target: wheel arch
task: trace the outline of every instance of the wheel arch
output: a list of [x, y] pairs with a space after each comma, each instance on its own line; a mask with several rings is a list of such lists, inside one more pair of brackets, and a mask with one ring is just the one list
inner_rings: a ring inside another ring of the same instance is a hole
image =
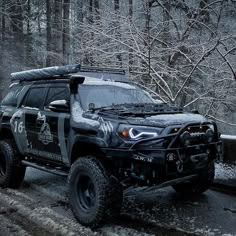
[[9, 140], [14, 140], [14, 136], [11, 129], [7, 128], [3, 127], [5, 128], [1, 128], [0, 131], [0, 140], [2, 140], [9, 139], [7, 140], [11, 139]]
[[86, 142], [80, 140], [80, 141], [75, 142], [72, 148], [70, 162], [71, 166], [78, 158], [90, 155], [92, 156], [96, 156], [96, 158], [101, 159], [103, 158], [105, 154], [104, 153], [98, 145], [94, 143], [90, 143]]

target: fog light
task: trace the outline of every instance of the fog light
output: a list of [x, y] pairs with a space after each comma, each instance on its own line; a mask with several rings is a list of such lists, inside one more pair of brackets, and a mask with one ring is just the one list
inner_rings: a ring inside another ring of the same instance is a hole
[[183, 144], [187, 146], [188, 145], [190, 144], [191, 138], [191, 134], [187, 131], [185, 131], [181, 136], [181, 140]]
[[174, 161], [176, 159], [176, 155], [173, 153], [168, 153], [167, 156], [167, 161]]
[[209, 142], [209, 143], [213, 141], [214, 136], [214, 132], [210, 129], [208, 129], [205, 134], [206, 134], [207, 142]]

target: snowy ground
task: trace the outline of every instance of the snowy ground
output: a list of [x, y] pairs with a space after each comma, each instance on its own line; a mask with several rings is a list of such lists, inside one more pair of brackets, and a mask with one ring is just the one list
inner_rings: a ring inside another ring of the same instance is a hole
[[[145, 194], [138, 191], [131, 191], [126, 193], [121, 217], [107, 223], [102, 227], [94, 231], [80, 225], [74, 218], [70, 210], [68, 203], [68, 197], [66, 184], [67, 182], [66, 178], [56, 176], [28, 168], [26, 178], [24, 184], [19, 190], [14, 190], [6, 189], [0, 190], [0, 236], [14, 236], [31, 235], [35, 236], [60, 235], [104, 235], [108, 236], [129, 235], [135, 236], [166, 235], [236, 235], [236, 227], [235, 223], [236, 215], [236, 196], [232, 196], [212, 191], [208, 191], [204, 194], [197, 198], [188, 199], [175, 193], [171, 188], [162, 189], [156, 192]], [[221, 166], [217, 165], [217, 177], [221, 172]]]
[[226, 183], [230, 185], [235, 186], [236, 189], [236, 164], [232, 164], [219, 162], [215, 164], [215, 181], [218, 182], [222, 183]]

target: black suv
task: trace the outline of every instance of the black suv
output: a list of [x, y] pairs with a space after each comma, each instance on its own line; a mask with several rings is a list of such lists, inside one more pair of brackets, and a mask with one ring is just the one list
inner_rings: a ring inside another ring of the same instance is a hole
[[216, 124], [195, 113], [185, 112], [181, 109], [153, 100], [149, 94], [133, 83], [128, 83], [123, 72], [118, 70], [108, 71], [104, 69], [88, 68], [73, 66], [54, 67], [20, 72], [12, 74], [12, 83], [9, 92], [3, 100], [0, 107], [0, 186], [18, 188], [23, 181], [27, 165], [57, 174], [69, 176], [69, 199], [72, 211], [80, 223], [93, 227], [97, 226], [104, 218], [118, 213], [122, 205], [123, 189], [133, 186], [144, 186], [155, 188], [171, 186], [178, 192], [186, 194], [200, 194], [208, 189], [214, 178], [214, 161], [220, 153], [221, 147]]

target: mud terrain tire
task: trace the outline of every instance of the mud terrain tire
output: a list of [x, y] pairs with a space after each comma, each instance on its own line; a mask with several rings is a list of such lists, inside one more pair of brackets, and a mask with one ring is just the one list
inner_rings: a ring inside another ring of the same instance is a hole
[[19, 154], [15, 145], [11, 141], [7, 140], [5, 141], [0, 141], [0, 186], [3, 187], [17, 188], [20, 186], [24, 179], [26, 167], [21, 165], [20, 162]]
[[213, 182], [215, 173], [214, 162], [211, 162], [205, 170], [200, 172], [198, 178], [189, 183], [185, 183], [179, 184], [172, 186], [175, 190], [183, 195], [198, 195], [208, 190], [212, 184]]
[[110, 206], [111, 199], [110, 186], [110, 182], [106, 172], [104, 168], [102, 167], [100, 162], [91, 156], [82, 157], [75, 161], [71, 168], [69, 179], [69, 199], [71, 208], [74, 215], [78, 221], [82, 224], [93, 228], [98, 226], [102, 221], [105, 217], [108, 210]]

